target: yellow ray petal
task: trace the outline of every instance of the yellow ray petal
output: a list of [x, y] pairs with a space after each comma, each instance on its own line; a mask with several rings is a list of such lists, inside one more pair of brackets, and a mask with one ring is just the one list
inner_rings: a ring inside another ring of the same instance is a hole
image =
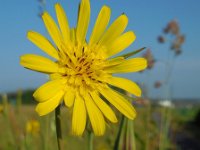
[[113, 42], [109, 45], [107, 47], [107, 53], [106, 51], [107, 57], [109, 57], [118, 53], [125, 49], [133, 43], [133, 42], [136, 38], [135, 34], [131, 31], [127, 32], [120, 36]]
[[72, 122], [72, 132], [74, 135], [81, 136], [85, 128], [86, 122], [86, 110], [84, 100], [78, 95], [80, 94], [76, 94], [76, 98], [75, 99], [73, 111]]
[[143, 70], [147, 67], [147, 63], [146, 59], [142, 58], [134, 58], [127, 60], [122, 63], [118, 65], [112, 66], [105, 68], [103, 69], [105, 70], [109, 73], [122, 73], [135, 72]]
[[46, 27], [47, 30], [49, 34], [58, 48], [60, 49], [61, 48], [62, 38], [61, 34], [56, 24], [51, 16], [46, 12], [44, 12], [42, 16], [42, 18]]
[[126, 15], [124, 14], [123, 14], [115, 20], [108, 29], [102, 37], [99, 43], [101, 45], [107, 46], [108, 45], [112, 42], [110, 41], [114, 41], [125, 29], [128, 23], [128, 19]]
[[91, 35], [90, 37], [89, 44], [90, 45], [97, 43], [104, 32], [109, 22], [110, 18], [111, 11], [109, 7], [105, 6], [103, 6], [99, 13], [98, 18], [97, 16], [96, 22]]
[[65, 44], [70, 44], [70, 30], [67, 17], [65, 12], [61, 5], [60, 5], [58, 2], [55, 6], [56, 13], [58, 21], [61, 31], [62, 34], [65, 42], [67, 43]]
[[64, 98], [65, 105], [68, 107], [70, 107], [74, 104], [75, 94], [75, 90], [74, 92], [73, 88], [69, 87], [66, 89], [66, 92]]
[[114, 91], [108, 87], [106, 88], [100, 88], [99, 90], [102, 95], [113, 105], [123, 114], [130, 119], [132, 119], [133, 120], [136, 116], [136, 112], [134, 108], [133, 107], [130, 102], [127, 102], [129, 101], [125, 99], [120, 95], [118, 94]]
[[114, 123], [118, 122], [117, 121], [116, 115], [115, 114], [111, 108], [101, 99], [97, 93], [93, 92], [90, 93], [90, 94], [92, 97], [95, 103], [107, 119]]
[[75, 46], [76, 42], [76, 29], [75, 28], [71, 28], [70, 31], [70, 37], [71, 41]]
[[27, 38], [33, 43], [46, 53], [50, 56], [58, 60], [59, 58], [58, 53], [54, 46], [52, 45], [50, 41], [48, 41], [45, 37], [38, 33], [33, 31], [29, 31], [27, 34]]
[[85, 41], [86, 36], [88, 28], [90, 17], [90, 4], [89, 0], [82, 0], [80, 5], [80, 9], [79, 14], [76, 33], [77, 42], [81, 44], [83, 44]]
[[90, 120], [94, 133], [96, 136], [100, 136], [104, 134], [105, 130], [105, 121], [103, 116], [101, 112], [97, 106], [95, 104], [88, 93], [87, 95], [86, 93], [85, 97], [84, 97], [87, 110]]
[[108, 83], [114, 86], [118, 87], [127, 91], [139, 97], [141, 96], [141, 90], [137, 84], [127, 79], [118, 77], [112, 77], [108, 79], [107, 82]]
[[42, 102], [46, 101], [52, 97], [54, 97], [59, 91], [64, 90], [64, 88], [65, 84], [63, 84], [67, 81], [64, 79], [60, 79], [56, 80], [53, 80], [46, 83], [41, 86], [34, 92], [33, 96], [37, 101]]
[[62, 78], [62, 75], [58, 73], [54, 73], [49, 75], [50, 80], [54, 80]]
[[58, 64], [57, 64], [54, 62], [44, 57], [38, 55], [32, 54], [25, 54], [20, 57], [20, 64], [25, 67], [29, 69], [45, 73], [53, 73], [58, 72], [59, 68]]
[[60, 102], [62, 99], [64, 92], [63, 90], [62, 90], [58, 92], [55, 96], [48, 100], [44, 102], [40, 103], [36, 106], [36, 112], [41, 116], [45, 115], [53, 111], [60, 103]]

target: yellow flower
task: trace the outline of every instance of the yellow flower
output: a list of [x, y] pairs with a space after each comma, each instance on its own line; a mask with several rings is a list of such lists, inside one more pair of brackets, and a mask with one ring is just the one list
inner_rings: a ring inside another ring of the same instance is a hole
[[104, 117], [116, 124], [117, 119], [113, 111], [109, 106], [102, 98], [102, 96], [107, 99], [108, 102], [113, 105], [123, 114], [130, 119], [134, 119], [136, 115], [135, 109], [133, 107], [125, 98], [118, 94], [115, 90], [111, 89], [108, 85], [112, 85], [125, 90], [137, 96], [141, 96], [141, 90], [135, 83], [127, 79], [111, 76], [116, 73], [121, 73], [136, 72], [145, 69], [147, 65], [145, 58], [134, 58], [126, 60], [122, 57], [110, 57], [126, 49], [136, 38], [135, 34], [131, 31], [123, 33], [128, 23], [128, 18], [124, 13], [120, 16], [107, 28], [110, 19], [111, 11], [109, 7], [103, 6], [100, 11], [88, 42], [85, 40], [90, 18], [90, 4], [89, 0], [82, 0], [80, 6], [77, 25], [75, 28], [70, 28], [64, 11], [60, 4], [55, 4], [55, 9], [59, 25], [59, 28], [50, 15], [46, 12], [43, 13], [42, 18], [48, 32], [54, 43], [52, 43], [39, 33], [30, 30], [27, 35], [28, 39], [53, 58], [53, 60], [40, 56], [32, 54], [28, 54], [21, 56], [20, 61], [21, 65], [29, 69], [48, 74], [50, 75], [51, 80], [40, 87], [36, 90], [33, 96], [39, 103], [36, 108], [36, 110], [40, 116], [48, 114], [56, 108], [62, 101], [64, 98], [64, 102], [67, 107], [73, 107], [72, 124], [72, 133], [75, 135], [82, 135], [85, 128], [87, 113], [88, 115], [95, 135], [103, 135], [105, 130], [105, 121]]
[[29, 120], [26, 124], [26, 132], [32, 134], [32, 135], [36, 135], [39, 134], [40, 128], [40, 123], [36, 120]]

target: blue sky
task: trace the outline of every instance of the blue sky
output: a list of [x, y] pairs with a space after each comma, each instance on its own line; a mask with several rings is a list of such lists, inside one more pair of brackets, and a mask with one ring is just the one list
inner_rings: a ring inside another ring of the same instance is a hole
[[[194, 0], [181, 0], [183, 1], [173, 0], [164, 1], [158, 0], [114, 0], [91, 0], [91, 21], [88, 36], [91, 32], [91, 29], [95, 23], [95, 19], [100, 9], [104, 5], [111, 6], [112, 12], [111, 22], [124, 12], [129, 17], [129, 24], [126, 30], [132, 30], [136, 33], [137, 39], [126, 51], [127, 52], [144, 46], [151, 48], [152, 51], [156, 59], [165, 59], [168, 52], [168, 47], [158, 44], [157, 37], [170, 20], [175, 19], [179, 22], [181, 28], [181, 32], [186, 35], [186, 41], [183, 47], [183, 53], [177, 58], [172, 77], [172, 96], [178, 98], [200, 98], [200, 52], [199, 48], [200, 38], [200, 21], [199, 17], [200, 11], [200, 1]], [[1, 21], [0, 26], [0, 49], [1, 53], [0, 58], [0, 66], [1, 70], [0, 75], [0, 93], [5, 92], [14, 91], [20, 88], [24, 89], [29, 88], [36, 88], [48, 80], [47, 76], [43, 74], [38, 73], [25, 69], [19, 65], [19, 56], [26, 53], [32, 53], [44, 55], [37, 47], [27, 40], [26, 36], [27, 30], [34, 30], [48, 36], [41, 19], [37, 15], [39, 11], [39, 4], [37, 0], [28, 1], [26, 0], [14, 1], [8, 0], [6, 1], [2, 1], [0, 7], [0, 17]], [[60, 2], [67, 13], [71, 27], [75, 25], [79, 0], [69, 1], [71, 0], [48, 0], [46, 4], [46, 9], [55, 19], [54, 5], [56, 2]], [[150, 73], [151, 75], [134, 73], [126, 75], [128, 78], [145, 83], [149, 83], [151, 86], [155, 80], [162, 79], [164, 78], [164, 66], [158, 63]], [[162, 95], [162, 90], [151, 90], [151, 96], [156, 97]]]

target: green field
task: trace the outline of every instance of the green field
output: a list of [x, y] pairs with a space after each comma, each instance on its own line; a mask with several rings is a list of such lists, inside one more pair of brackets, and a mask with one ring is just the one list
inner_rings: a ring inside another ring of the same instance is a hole
[[[13, 150], [17, 149], [28, 150], [57, 150], [56, 131], [54, 121], [54, 112], [48, 115], [43, 117], [39, 117], [34, 110], [35, 105], [21, 105], [20, 109], [12, 105], [8, 105], [6, 110], [0, 114], [0, 150]], [[196, 115], [200, 108], [199, 106], [192, 107], [186, 108], [163, 108], [156, 106], [146, 107], [148, 106], [136, 106], [137, 113], [137, 117], [134, 121], [134, 126], [136, 145], [136, 150], [146, 150], [144, 149], [154, 150], [159, 149], [159, 140], [161, 136], [161, 131], [160, 131], [163, 109], [169, 112], [168, 116], [170, 121], [168, 130], [168, 138], [165, 142], [167, 145], [168, 149], [177, 149], [181, 145], [177, 145], [177, 141], [176, 137], [183, 134], [185, 137], [185, 133], [191, 140], [199, 137], [198, 130], [192, 130], [189, 124], [195, 120]], [[75, 137], [72, 135], [70, 130], [71, 126], [71, 110], [67, 109], [66, 107], [62, 107], [61, 112], [62, 123], [63, 145], [64, 149], [73, 150], [87, 150], [89, 141], [88, 140], [88, 130], [90, 130], [90, 126], [88, 123], [87, 129], [82, 137]], [[121, 116], [118, 116], [119, 120], [118, 124], [112, 124], [107, 121], [107, 127], [106, 134], [101, 137], [94, 137], [94, 150], [112, 150], [114, 146], [116, 137], [118, 132], [120, 121]], [[38, 130], [31, 132], [26, 130], [26, 124], [31, 120], [35, 120], [39, 121], [40, 127]]]

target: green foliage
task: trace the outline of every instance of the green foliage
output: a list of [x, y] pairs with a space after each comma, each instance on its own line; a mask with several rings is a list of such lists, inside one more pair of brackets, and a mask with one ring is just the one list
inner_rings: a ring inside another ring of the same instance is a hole
[[[0, 125], [0, 149], [12, 150], [17, 147], [20, 149], [26, 150], [27, 148], [33, 150], [53, 150], [57, 148], [55, 127], [54, 112], [48, 115], [43, 117], [39, 117], [34, 110], [36, 105], [21, 105], [20, 115], [15, 113], [15, 106], [9, 105], [9, 114], [6, 119], [1, 114]], [[64, 145], [67, 149], [80, 150], [86, 150], [88, 142], [88, 134], [86, 131], [82, 137], [75, 137], [71, 135], [71, 118], [72, 110], [62, 106], [61, 112], [62, 124], [61, 123]], [[196, 106], [197, 107], [185, 108], [171, 108], [171, 114], [170, 130], [172, 130], [175, 136], [177, 131], [183, 131], [186, 124], [194, 119], [200, 107]], [[100, 137], [94, 137], [94, 150], [113, 150], [114, 144], [120, 124], [121, 117], [118, 115], [118, 124], [113, 124], [107, 123], [107, 130], [104, 136]], [[153, 150], [158, 149], [159, 138], [160, 128], [159, 124], [160, 120], [160, 113], [163, 109], [159, 106], [152, 106], [150, 113], [150, 120], [148, 125], [149, 129], [149, 150]], [[135, 110], [137, 110], [138, 117], [134, 120], [134, 129], [135, 133], [136, 149], [141, 150], [145, 149], [146, 131], [145, 127], [146, 119], [146, 107], [139, 107]], [[38, 135], [31, 135], [26, 133], [26, 124], [30, 119], [34, 119], [39, 121], [41, 129]], [[175, 144], [171, 139], [168, 144], [169, 144], [170, 149], [177, 149]], [[23, 99], [23, 101], [28, 101], [27, 99]], [[31, 92], [28, 94], [29, 96]]]

